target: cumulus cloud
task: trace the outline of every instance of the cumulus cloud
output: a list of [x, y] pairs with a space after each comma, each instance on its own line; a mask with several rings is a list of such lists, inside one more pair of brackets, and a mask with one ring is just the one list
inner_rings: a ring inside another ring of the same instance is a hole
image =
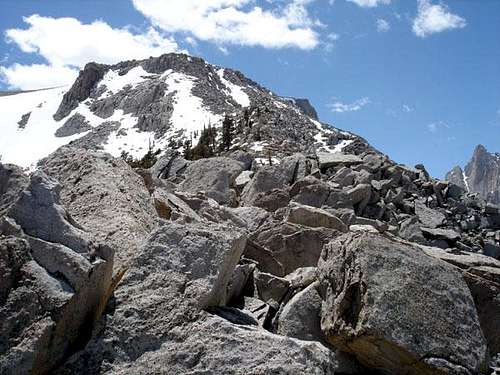
[[79, 70], [63, 66], [54, 66], [43, 64], [22, 65], [17, 63], [7, 67], [0, 67], [0, 79], [8, 84], [9, 88], [25, 90], [54, 87], [64, 85], [73, 82], [76, 78]]
[[[90, 61], [112, 64], [124, 60], [145, 58], [180, 50], [174, 39], [162, 35], [157, 31], [151, 28], [143, 33], [135, 34], [127, 29], [116, 29], [101, 20], [86, 25], [74, 18], [55, 18], [32, 15], [23, 19], [30, 27], [23, 29], [10, 29], [5, 32], [7, 42], [17, 45], [23, 52], [37, 54], [45, 60], [47, 64], [21, 65], [17, 64], [7, 67], [1, 67], [1, 77], [11, 88], [30, 89], [70, 83], [78, 70]], [[33, 78], [33, 80], [24, 79], [22, 75]]]
[[382, 33], [385, 32], [389, 31], [391, 27], [388, 21], [387, 21], [383, 19], [377, 19], [376, 24], [377, 31]]
[[366, 97], [357, 100], [352, 103], [344, 103], [335, 99], [334, 100], [333, 102], [328, 105], [328, 106], [332, 112], [335, 112], [340, 113], [357, 111], [359, 110], [370, 103], [370, 99]]
[[261, 46], [267, 48], [279, 48], [292, 47], [307, 50], [317, 47], [319, 43], [319, 36], [315, 29], [323, 26], [320, 22], [311, 18], [308, 12], [307, 5], [315, 0], [292, 0], [280, 10], [266, 10], [253, 4], [254, 0], [132, 0], [135, 8], [151, 21], [156, 26], [167, 32], [181, 32], [200, 40], [212, 42], [223, 45]]
[[386, 5], [391, 3], [391, 0], [346, 0], [348, 1], [356, 4], [361, 7], [367, 8], [371, 8], [376, 7], [379, 5]]
[[418, 11], [417, 16], [414, 20], [413, 25], [413, 32], [418, 36], [422, 38], [426, 37], [432, 34], [441, 32], [452, 29], [463, 28], [466, 26], [466, 20], [458, 15], [451, 13], [446, 5], [442, 4], [432, 4], [430, 0], [418, 0]]

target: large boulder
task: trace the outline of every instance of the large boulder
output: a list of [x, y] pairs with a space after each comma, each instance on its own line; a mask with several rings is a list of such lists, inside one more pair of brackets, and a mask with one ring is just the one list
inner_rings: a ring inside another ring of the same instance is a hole
[[345, 235], [329, 243], [324, 249], [318, 265], [323, 300], [322, 317], [322, 328], [329, 342], [342, 350], [352, 353], [365, 365], [393, 374], [472, 374], [478, 372], [484, 364], [487, 349], [472, 296], [460, 273], [444, 262], [425, 255], [418, 246], [381, 235], [366, 232]]
[[8, 210], [7, 215], [15, 220], [17, 224], [21, 226], [24, 232], [29, 235], [50, 242], [63, 244], [77, 252], [82, 253], [88, 251], [90, 238], [63, 208], [60, 199], [60, 193], [61, 187], [57, 181], [47, 176], [42, 171], [35, 171], [30, 178], [30, 184], [27, 189], [21, 193], [17, 202]]
[[458, 252], [446, 252], [440, 249], [424, 246], [422, 246], [424, 252], [428, 255], [444, 261], [455, 266], [463, 274], [464, 278], [468, 285], [475, 302], [478, 313], [480, 323], [484, 334], [486, 338], [491, 356], [500, 352], [500, 318], [500, 261], [487, 256], [472, 253]]
[[48, 175], [57, 179], [61, 184], [61, 201], [73, 218], [88, 231], [99, 241], [104, 241], [116, 250], [116, 265], [121, 266], [127, 263], [136, 253], [150, 232], [155, 228], [157, 215], [150, 196], [142, 178], [133, 171], [124, 160], [114, 158], [110, 155], [103, 153], [78, 149], [70, 147], [63, 147], [42, 162], [41, 167]]
[[283, 165], [268, 165], [260, 167], [250, 182], [245, 187], [243, 190], [241, 199], [244, 206], [253, 206], [258, 200], [262, 199], [262, 194], [265, 194], [274, 189], [284, 190], [287, 189], [294, 179], [294, 169], [291, 169], [287, 163]]
[[321, 227], [333, 229], [343, 232], [349, 231], [347, 227], [342, 220], [326, 211], [318, 208], [295, 203], [290, 205], [286, 219], [288, 222], [316, 228]]
[[341, 233], [338, 231], [326, 228], [313, 228], [285, 222], [278, 222], [270, 220], [264, 224], [255, 232], [250, 235], [250, 240], [245, 251], [245, 256], [258, 262], [260, 270], [282, 277], [302, 267], [315, 267], [317, 263], [324, 245]]
[[232, 159], [224, 157], [215, 157], [213, 158], [201, 159], [190, 164], [186, 169], [184, 173], [185, 179], [180, 186], [181, 190], [191, 193], [196, 193], [200, 191], [205, 191], [206, 195], [221, 204], [235, 205], [236, 193], [234, 189], [236, 187], [235, 182], [236, 179], [244, 169], [244, 164]]
[[[29, 186], [19, 195], [18, 200], [8, 209], [5, 221], [10, 225], [0, 228], [0, 328], [0, 374], [47, 374], [87, 341], [93, 325], [103, 311], [112, 290], [113, 251], [105, 245], [95, 242], [82, 228], [78, 227], [71, 217], [60, 204], [58, 183], [38, 170], [31, 177]], [[1, 234], [7, 228], [14, 236]]]
[[293, 296], [286, 304], [280, 313], [277, 324], [277, 333], [286, 336], [294, 337], [303, 340], [324, 342], [324, 335], [321, 329], [321, 309], [322, 301], [320, 296], [316, 289], [318, 283], [313, 283], [303, 290]]
[[340, 372], [349, 373], [344, 370], [346, 366], [337, 358], [335, 353], [319, 343], [303, 341], [273, 334], [257, 327], [236, 325], [216, 316], [207, 316], [190, 325], [175, 327], [170, 333], [171, 339], [154, 350], [149, 351], [130, 364], [118, 366], [108, 373], [115, 374], [131, 373], [141, 375], [156, 373], [183, 374], [204, 374], [208, 375], [229, 374], [295, 374], [332, 375]]
[[28, 175], [27, 177], [20, 168], [14, 165], [0, 164], [0, 216], [2, 216], [12, 204], [16, 202], [19, 196], [29, 183]]
[[336, 153], [330, 153], [322, 152], [317, 154], [319, 165], [322, 170], [332, 167], [343, 166], [348, 166], [360, 164], [364, 161], [358, 156], [350, 154]]
[[[174, 328], [187, 327], [198, 319], [203, 309], [224, 304], [229, 297], [231, 277], [245, 246], [245, 235], [231, 227], [204, 222], [187, 223], [165, 222], [154, 231], [136, 256], [115, 292], [115, 309], [112, 315], [107, 316], [107, 324], [101, 335], [95, 336], [85, 351], [76, 356], [68, 363], [69, 373], [87, 373], [94, 374], [111, 371], [113, 367], [128, 366], [147, 352], [156, 350], [173, 338], [171, 332]], [[166, 367], [165, 372], [171, 373]]]

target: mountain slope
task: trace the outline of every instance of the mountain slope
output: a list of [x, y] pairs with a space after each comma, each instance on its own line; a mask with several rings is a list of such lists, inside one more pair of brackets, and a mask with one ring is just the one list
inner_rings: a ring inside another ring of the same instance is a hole
[[467, 191], [473, 193], [478, 193], [484, 199], [495, 204], [500, 204], [500, 154], [496, 153], [489, 153], [484, 146], [478, 145], [475, 150], [471, 159], [464, 169], [458, 166], [454, 167], [446, 176], [447, 180], [463, 188]]
[[124, 151], [137, 158], [141, 157], [150, 149], [183, 148], [187, 139], [195, 146], [202, 130], [208, 126], [220, 127], [225, 115], [231, 115], [238, 125], [234, 146], [267, 154], [271, 148], [273, 153], [288, 154], [299, 151], [314, 150], [337, 152], [348, 146], [353, 151], [366, 149], [370, 146], [360, 137], [322, 124], [318, 121], [316, 112], [307, 100], [280, 97], [245, 77], [241, 73], [209, 64], [202, 59], [180, 54], [170, 54], [139, 61], [133, 60], [111, 66], [92, 63], [88, 64], [71, 87], [67, 87], [14, 95], [0, 98], [0, 110], [4, 115], [1, 121], [5, 136], [0, 141], [0, 149], [4, 162], [14, 163], [24, 167], [33, 167], [38, 161], [62, 145], [75, 141], [83, 148], [103, 150], [117, 157]]

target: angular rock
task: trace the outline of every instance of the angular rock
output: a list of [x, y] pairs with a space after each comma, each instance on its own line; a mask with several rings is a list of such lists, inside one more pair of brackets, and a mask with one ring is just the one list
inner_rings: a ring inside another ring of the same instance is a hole
[[269, 212], [274, 212], [281, 208], [286, 207], [290, 200], [289, 193], [285, 190], [278, 189], [274, 189], [267, 192], [263, 192], [259, 193], [254, 197], [253, 204], [256, 207], [262, 208]]
[[35, 171], [30, 178], [30, 183], [26, 190], [22, 192], [17, 202], [8, 210], [7, 215], [15, 220], [21, 227], [26, 234], [50, 242], [59, 243], [68, 247], [77, 252], [83, 253], [89, 251], [90, 243], [90, 238], [66, 212], [61, 205], [59, 194], [61, 187], [57, 181], [50, 178], [40, 171]]
[[185, 181], [180, 185], [181, 190], [191, 193], [196, 193], [203, 190], [207, 196], [222, 204], [234, 205], [235, 193], [233, 189], [237, 176], [243, 171], [244, 165], [232, 159], [221, 157], [213, 157], [215, 158], [202, 159], [195, 161], [188, 166], [185, 172]]
[[0, 162], [0, 216], [3, 216], [10, 206], [16, 202], [24, 189], [28, 186], [29, 182], [28, 176], [24, 174], [20, 168], [14, 165], [2, 164]]
[[290, 285], [289, 281], [283, 278], [267, 273], [256, 271], [254, 273], [254, 280], [257, 292], [260, 299], [265, 302], [272, 306], [276, 306], [280, 304], [283, 299], [288, 292]]
[[123, 160], [114, 158], [107, 154], [68, 147], [63, 147], [42, 162], [42, 168], [48, 175], [57, 179], [61, 184], [61, 201], [73, 218], [95, 237], [97, 241], [106, 243], [116, 250], [115, 261], [119, 267], [129, 262], [155, 225], [157, 215], [150, 196], [142, 178], [133, 171]]
[[347, 226], [340, 219], [324, 210], [309, 206], [294, 203], [289, 208], [286, 220], [291, 223], [312, 227], [322, 227], [337, 230], [341, 232], [347, 232], [348, 230]]
[[425, 227], [434, 229], [441, 226], [445, 223], [446, 217], [445, 215], [438, 211], [430, 208], [425, 205], [425, 203], [418, 199], [415, 203], [415, 213], [418, 217], [419, 220], [422, 224]]
[[250, 236], [249, 246], [245, 249], [245, 256], [258, 262], [260, 270], [282, 277], [301, 267], [316, 267], [323, 246], [340, 233], [330, 229], [304, 227], [289, 223], [276, 223], [271, 221], [265, 224], [255, 233]]
[[486, 343], [480, 327], [473, 299], [460, 273], [451, 266], [443, 262], [424, 255], [419, 247], [383, 236], [369, 233], [347, 234], [325, 246], [318, 265], [323, 301], [321, 326], [329, 342], [342, 350], [352, 353], [365, 365], [393, 374], [434, 374], [438, 373], [471, 374], [480, 370], [484, 363], [486, 354]]
[[430, 247], [425, 246], [421, 248], [428, 255], [440, 259], [457, 267], [462, 273], [468, 285], [475, 302], [481, 327], [487, 341], [490, 354], [493, 355], [500, 352], [500, 337], [498, 333], [500, 330], [500, 261], [484, 255], [469, 253], [453, 253], [444, 251]]
[[82, 133], [88, 131], [92, 129], [92, 127], [83, 115], [76, 113], [67, 120], [66, 121], [63, 126], [56, 130], [55, 135], [57, 137], [66, 137], [71, 136]]
[[313, 283], [305, 289], [294, 296], [286, 304], [282, 310], [278, 318], [277, 329], [277, 333], [283, 335], [309, 341], [313, 341], [324, 342], [324, 335], [321, 329], [321, 318], [320, 314], [321, 310], [322, 300], [316, 289], [317, 285]]
[[29, 243], [25, 240], [13, 237], [0, 237], [0, 270], [2, 274], [0, 293], [0, 373], [7, 375], [24, 373], [37, 374], [48, 373], [70, 354], [78, 350], [88, 337], [94, 322], [100, 315], [109, 295], [113, 263], [111, 250], [98, 247], [92, 254], [79, 254], [64, 246], [28, 237]]
[[341, 165], [346, 166], [354, 165], [362, 163], [362, 159], [355, 155], [350, 154], [334, 153], [318, 153], [317, 155], [319, 163], [320, 169], [324, 169]]
[[450, 243], [453, 243], [457, 241], [461, 238], [460, 234], [453, 230], [449, 229], [439, 229], [421, 228], [422, 231], [424, 235], [432, 239], [438, 239], [444, 240]]
[[294, 175], [290, 175], [290, 171], [282, 168], [280, 165], [274, 165], [272, 166], [263, 166], [257, 171], [252, 179], [245, 187], [242, 193], [241, 202], [246, 206], [252, 206], [256, 200], [264, 194], [274, 189], [283, 189], [289, 186]]

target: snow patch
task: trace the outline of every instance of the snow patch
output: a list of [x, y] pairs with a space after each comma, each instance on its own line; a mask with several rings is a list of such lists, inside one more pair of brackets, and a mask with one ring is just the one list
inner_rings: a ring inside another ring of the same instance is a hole
[[[1, 133], [0, 142], [0, 154], [2, 163], [11, 163], [29, 169], [34, 169], [38, 161], [62, 146], [86, 134], [85, 133], [63, 138], [56, 137], [55, 133], [65, 122], [56, 122], [52, 117], [57, 110], [64, 94], [70, 87], [64, 87], [25, 93], [10, 96], [0, 97], [0, 129]], [[24, 129], [19, 129], [18, 122], [23, 114], [31, 112], [29, 120]]]
[[135, 158], [141, 158], [147, 153], [150, 148], [154, 151], [165, 148], [167, 141], [166, 137], [156, 141], [154, 132], [140, 132], [135, 126], [137, 123], [137, 119], [128, 114], [124, 115], [122, 110], [116, 110], [114, 116], [113, 114], [114, 121], [119, 121], [121, 125], [119, 129], [111, 134], [104, 146], [104, 150], [117, 158], [124, 151]]
[[173, 93], [174, 109], [171, 118], [171, 122], [173, 126], [173, 131], [185, 130], [187, 134], [198, 131], [201, 132], [203, 128], [209, 125], [216, 126], [220, 125], [222, 121], [222, 116], [213, 113], [204, 107], [202, 99], [192, 94], [192, 89], [197, 78], [169, 70], [163, 74], [164, 79], [168, 86], [168, 93]]
[[107, 87], [106, 88], [106, 92], [100, 97], [102, 98], [110, 96], [119, 92], [127, 86], [133, 87], [144, 81], [149, 77], [154, 76], [144, 70], [141, 65], [133, 68], [124, 75], [119, 75], [119, 72], [113, 70], [106, 73], [101, 81], [98, 86], [98, 89], [103, 86]]
[[218, 75], [223, 84], [227, 89], [228, 94], [240, 105], [243, 107], [250, 107], [250, 100], [247, 94], [244, 92], [242, 87], [235, 84], [224, 78], [224, 73], [225, 69], [222, 68], [217, 71]]

